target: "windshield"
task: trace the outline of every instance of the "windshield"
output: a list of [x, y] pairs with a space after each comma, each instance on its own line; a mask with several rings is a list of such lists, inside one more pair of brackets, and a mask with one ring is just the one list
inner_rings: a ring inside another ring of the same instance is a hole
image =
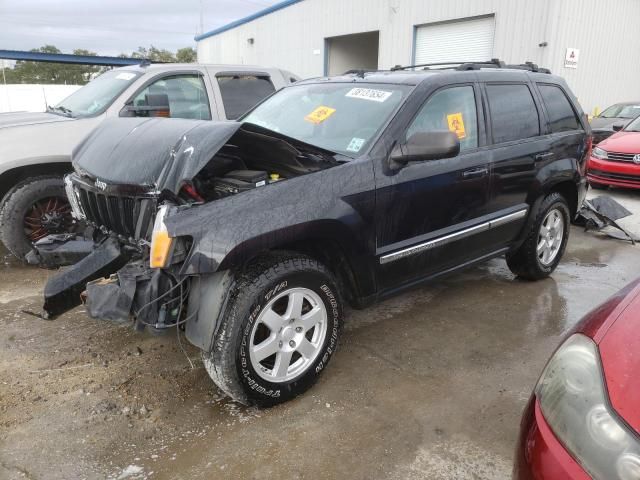
[[111, 70], [101, 75], [63, 100], [49, 110], [73, 117], [83, 117], [96, 115], [103, 112], [115, 99], [119, 95], [140, 75], [140, 73], [120, 70]]
[[630, 105], [618, 104], [610, 107], [605, 110], [598, 116], [604, 118], [635, 118], [640, 116], [640, 105]]
[[640, 132], [640, 117], [638, 117], [623, 129], [626, 131], [633, 132]]
[[356, 157], [367, 148], [378, 132], [391, 117], [412, 87], [401, 85], [375, 84], [332, 83], [299, 85], [288, 87], [272, 96], [241, 120], [282, 134], [315, 146], [352, 157]]

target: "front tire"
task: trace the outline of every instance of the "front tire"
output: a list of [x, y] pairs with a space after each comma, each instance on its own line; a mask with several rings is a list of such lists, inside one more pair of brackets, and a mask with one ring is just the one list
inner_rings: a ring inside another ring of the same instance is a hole
[[317, 380], [336, 350], [342, 324], [343, 314], [342, 302], [333, 276], [322, 264], [311, 258], [296, 254], [275, 254], [254, 264], [240, 279], [235, 286], [214, 342], [212, 352], [203, 352], [203, 361], [209, 374], [218, 387], [235, 400], [246, 405], [270, 406], [287, 401], [309, 389]]
[[516, 251], [507, 254], [507, 263], [511, 271], [519, 277], [528, 280], [538, 280], [548, 277], [555, 269], [560, 262], [568, 241], [570, 221], [570, 211], [567, 202], [561, 194], [554, 192], [547, 196], [542, 202], [525, 241]]

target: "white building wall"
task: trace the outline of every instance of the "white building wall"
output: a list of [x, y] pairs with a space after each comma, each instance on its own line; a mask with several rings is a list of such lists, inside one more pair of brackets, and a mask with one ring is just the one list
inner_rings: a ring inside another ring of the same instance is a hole
[[[566, 78], [587, 111], [624, 99], [640, 99], [640, 43], [640, 30], [636, 27], [640, 16], [640, 0], [343, 0], [304, 0], [288, 7], [198, 42], [198, 61], [205, 63], [236, 63], [259, 64], [287, 69], [303, 77], [322, 76], [325, 65], [325, 38], [335, 36], [376, 30], [380, 31], [379, 68], [411, 63], [415, 25], [495, 14], [494, 56], [511, 63], [533, 61]], [[575, 70], [563, 68], [566, 47], [580, 48], [579, 66]], [[538, 47], [541, 42], [549, 42], [547, 47]], [[248, 42], [249, 38], [255, 39], [253, 45]]]
[[21, 111], [38, 112], [42, 112], [46, 110], [47, 105], [54, 106], [81, 87], [80, 85], [22, 84], [0, 84], [0, 113]]

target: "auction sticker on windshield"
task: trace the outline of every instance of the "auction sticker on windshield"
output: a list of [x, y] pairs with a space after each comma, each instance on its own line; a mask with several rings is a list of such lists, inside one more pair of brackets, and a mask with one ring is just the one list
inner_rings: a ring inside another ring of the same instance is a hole
[[353, 152], [356, 153], [360, 151], [365, 142], [365, 139], [355, 137], [354, 136], [347, 147], [347, 151]]
[[336, 109], [330, 107], [324, 106], [320, 106], [303, 118], [307, 121], [316, 124], [316, 125], [321, 123], [328, 119], [329, 117], [335, 113]]
[[394, 92], [373, 89], [365, 88], [353, 88], [345, 95], [346, 97], [363, 99], [382, 103], [388, 99], [392, 94]]

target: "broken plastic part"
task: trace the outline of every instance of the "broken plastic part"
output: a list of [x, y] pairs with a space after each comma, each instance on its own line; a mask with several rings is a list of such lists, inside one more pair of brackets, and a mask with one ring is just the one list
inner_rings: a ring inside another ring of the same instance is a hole
[[[629, 216], [633, 214], [623, 206], [608, 196], [600, 196], [589, 200], [585, 200], [578, 214], [584, 223], [585, 231], [592, 230], [600, 231], [613, 238], [624, 240], [629, 240], [634, 245], [640, 238], [638, 238], [617, 223], [616, 221]], [[603, 230], [607, 227], [615, 227], [620, 232]]]

